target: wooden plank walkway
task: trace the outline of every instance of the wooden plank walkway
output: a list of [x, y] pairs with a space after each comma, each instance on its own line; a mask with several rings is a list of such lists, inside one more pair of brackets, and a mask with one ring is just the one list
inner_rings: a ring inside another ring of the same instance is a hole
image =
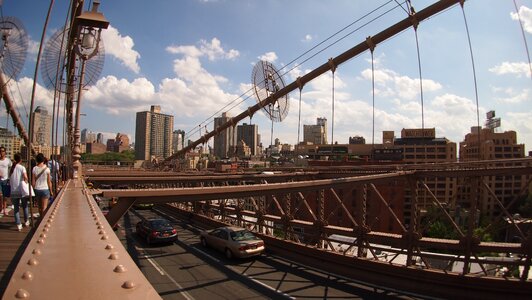
[[[8, 215], [0, 217], [0, 294], [0, 298], [5, 290], [21, 256], [26, 246], [31, 239], [34, 230], [30, 227], [23, 227], [22, 231], [19, 232], [16, 227], [12, 210], [8, 209]], [[36, 213], [36, 208], [33, 208], [33, 212]], [[21, 208], [21, 216], [23, 222], [22, 212]]]

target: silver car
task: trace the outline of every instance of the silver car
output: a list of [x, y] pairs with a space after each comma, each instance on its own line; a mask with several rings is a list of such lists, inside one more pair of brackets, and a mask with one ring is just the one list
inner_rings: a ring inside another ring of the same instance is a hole
[[231, 227], [222, 227], [211, 230], [201, 232], [201, 242], [204, 247], [209, 246], [225, 253], [225, 257], [229, 258], [237, 257], [241, 258], [259, 255], [263, 253], [265, 249], [264, 241], [256, 236], [251, 232], [243, 228], [229, 226]]

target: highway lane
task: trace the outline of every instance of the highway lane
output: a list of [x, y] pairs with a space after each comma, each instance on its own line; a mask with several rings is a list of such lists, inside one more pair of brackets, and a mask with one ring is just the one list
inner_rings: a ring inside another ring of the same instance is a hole
[[[335, 275], [333, 273], [316, 270], [286, 260], [267, 253], [258, 258], [227, 260], [223, 254], [212, 249], [201, 246], [198, 235], [199, 230], [156, 210], [130, 210], [122, 219], [117, 234], [142, 271], [163, 299], [325, 299], [412, 299], [414, 298], [390, 292], [376, 291], [372, 288]], [[149, 246], [134, 233], [136, 223], [143, 218], [157, 217], [158, 215], [168, 219], [177, 227], [179, 239], [176, 243]]]

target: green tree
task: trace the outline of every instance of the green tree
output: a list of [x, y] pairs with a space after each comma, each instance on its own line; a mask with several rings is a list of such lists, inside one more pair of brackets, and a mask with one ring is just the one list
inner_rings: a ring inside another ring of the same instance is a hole
[[125, 150], [120, 153], [114, 152], [107, 152], [100, 154], [96, 154], [86, 153], [82, 154], [81, 159], [82, 162], [117, 162], [115, 161], [124, 162], [133, 162], [135, 159], [135, 154], [133, 150]]

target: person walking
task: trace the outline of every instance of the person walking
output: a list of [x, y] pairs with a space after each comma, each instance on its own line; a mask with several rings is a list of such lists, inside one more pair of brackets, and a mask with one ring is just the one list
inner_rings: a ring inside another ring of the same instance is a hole
[[49, 198], [51, 197], [52, 193], [51, 171], [46, 164], [46, 157], [41, 153], [36, 154], [36, 166], [33, 167], [32, 172], [32, 185], [35, 191], [35, 198], [34, 198], [38, 205], [39, 213], [41, 220], [47, 210]]
[[52, 190], [53, 194], [57, 194], [60, 169], [60, 165], [58, 161], [58, 155], [54, 154], [52, 154], [50, 159], [47, 163], [48, 168], [50, 169], [52, 181], [52, 187], [51, 192]]
[[22, 225], [20, 217], [20, 206], [22, 206], [25, 223], [24, 222], [25, 227], [30, 225], [28, 203], [28, 198], [26, 197], [23, 198], [20, 190], [20, 186], [22, 181], [28, 183], [28, 178], [27, 174], [26, 169], [21, 163], [22, 157], [20, 153], [16, 153], [14, 156], [14, 163], [10, 170], [10, 175], [11, 197], [14, 207], [14, 211], [15, 221], [17, 228], [20, 232], [22, 229]]
[[1, 202], [0, 203], [0, 216], [7, 215], [6, 209], [8, 200], [10, 196], [9, 175], [9, 171], [12, 165], [11, 161], [6, 155], [6, 151], [5, 147], [1, 146], [0, 149], [0, 188], [2, 194], [0, 198]]

